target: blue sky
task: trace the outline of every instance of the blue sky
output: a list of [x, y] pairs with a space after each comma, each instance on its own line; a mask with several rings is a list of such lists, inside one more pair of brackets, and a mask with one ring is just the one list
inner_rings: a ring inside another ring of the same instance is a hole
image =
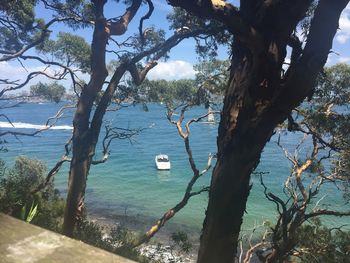
[[[148, 78], [153, 79], [170, 79], [193, 78], [195, 73], [192, 66], [197, 63], [197, 56], [195, 52], [195, 44], [193, 40], [186, 40], [170, 51], [170, 59], [166, 62], [162, 62], [149, 73]], [[350, 64], [350, 5], [348, 5], [340, 20], [340, 29], [334, 40], [332, 52], [329, 57], [327, 64], [329, 66], [340, 62], [344, 62]], [[153, 0], [155, 9], [151, 19], [145, 21], [144, 28], [154, 25], [155, 26], [166, 30], [168, 37], [173, 33], [169, 29], [169, 25], [166, 19], [166, 15], [173, 9], [163, 0]], [[23, 79], [26, 75], [28, 71], [39, 70], [44, 68], [41, 64], [29, 62], [24, 70], [18, 62], [13, 61], [9, 63], [4, 62], [0, 63], [0, 76], [11, 76], [12, 79]], [[114, 1], [109, 1], [105, 8], [105, 16], [108, 18], [121, 16], [125, 9], [122, 4], [118, 4]], [[145, 5], [139, 11], [134, 19], [129, 26], [128, 32], [138, 32], [138, 19], [148, 11]], [[85, 38], [88, 43], [91, 43], [92, 32], [92, 28], [83, 30], [76, 30], [75, 33]], [[71, 32], [71, 30], [61, 24], [52, 28], [54, 35], [60, 31]], [[50, 15], [44, 8], [40, 7], [36, 11], [38, 16], [48, 19]], [[219, 54], [219, 59], [225, 59], [229, 57], [225, 47], [220, 47]], [[35, 84], [38, 80], [50, 82], [41, 77], [38, 79], [32, 80], [29, 84]], [[115, 38], [121, 42], [127, 35]], [[113, 55], [109, 54], [107, 59], [114, 59]], [[54, 69], [48, 69], [49, 72]], [[88, 76], [82, 76], [84, 79]], [[230, 1], [234, 3], [238, 1]], [[69, 85], [68, 80], [66, 85]]]

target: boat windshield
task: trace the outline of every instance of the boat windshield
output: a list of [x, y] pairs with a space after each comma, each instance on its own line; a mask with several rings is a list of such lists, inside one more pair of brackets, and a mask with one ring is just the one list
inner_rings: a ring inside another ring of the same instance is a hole
[[160, 157], [156, 159], [158, 160], [156, 161], [161, 162], [169, 162], [168, 158], [164, 157]]

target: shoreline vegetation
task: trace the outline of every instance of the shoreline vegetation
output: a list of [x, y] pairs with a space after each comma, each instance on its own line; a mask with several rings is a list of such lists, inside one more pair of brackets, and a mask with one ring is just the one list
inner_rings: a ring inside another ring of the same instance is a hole
[[[0, 161], [0, 211], [26, 221], [55, 232], [61, 233], [62, 227], [64, 204], [64, 199], [60, 197], [60, 193], [54, 186], [52, 181], [48, 187], [37, 192], [33, 196], [29, 193], [34, 191], [43, 181], [46, 168], [44, 164], [40, 161], [21, 156], [16, 158], [16, 162], [13, 167], [7, 167], [4, 161]], [[111, 218], [101, 215], [101, 213], [89, 213], [84, 216], [83, 221], [80, 221], [73, 237], [84, 242], [104, 249], [113, 252], [120, 246], [127, 244], [131, 239], [143, 232], [146, 228], [145, 221], [140, 218], [134, 218], [126, 214]], [[196, 256], [190, 252], [192, 247], [198, 247], [192, 231], [191, 238], [188, 239], [190, 228], [184, 230], [182, 225], [180, 231], [174, 232], [178, 227], [163, 229], [157, 237], [157, 238], [137, 249], [128, 246], [117, 254], [142, 262], [156, 262], [149, 259], [152, 258], [158, 262], [194, 262]]]
[[[43, 182], [46, 169], [45, 165], [41, 161], [22, 156], [17, 157], [14, 167], [9, 167], [2, 161], [0, 167], [0, 187], [1, 191], [0, 200], [0, 210], [11, 215], [44, 228], [60, 233], [62, 226], [64, 204], [64, 200], [57, 189], [55, 189], [54, 182], [51, 182], [46, 189], [41, 190], [31, 197], [30, 193], [35, 189]], [[76, 231], [73, 237], [86, 243], [99, 247], [108, 251], [115, 252], [118, 247], [128, 243], [130, 239], [143, 233], [153, 224], [156, 218], [146, 217], [143, 215], [132, 216], [128, 215], [127, 210], [114, 214], [107, 211], [95, 209], [91, 211], [87, 208], [84, 219], [78, 226]], [[196, 261], [197, 256], [196, 252], [199, 246], [199, 242], [200, 230], [183, 224], [169, 222], [166, 227], [162, 228], [153, 239], [137, 248], [138, 249], [130, 248], [118, 252], [117, 254], [142, 262], [183, 263], [191, 263]], [[38, 209], [32, 213], [32, 207], [37, 205]]]
[[[59, 197], [59, 193], [54, 187], [53, 182], [44, 190], [37, 193], [33, 198], [29, 198], [28, 192], [37, 186], [44, 178], [45, 167], [40, 161], [27, 158], [22, 156], [17, 158], [15, 165], [11, 168], [6, 168], [5, 163], [1, 163], [0, 172], [0, 184], [2, 191], [0, 202], [1, 211], [6, 212], [42, 227], [61, 233], [64, 199]], [[143, 233], [152, 222], [154, 222], [154, 218], [149, 218], [142, 216], [131, 216], [126, 212], [119, 214], [106, 214], [99, 210], [90, 211], [88, 208], [84, 221], [79, 224], [77, 230], [74, 235], [74, 238], [109, 251], [114, 252], [118, 247], [128, 243], [131, 238]], [[116, 251], [121, 255], [144, 263], [151, 262], [174, 263], [190, 263], [195, 262], [197, 257], [196, 252], [199, 245], [199, 231], [194, 231], [193, 228], [180, 224], [169, 223], [166, 227], [159, 231], [158, 235], [149, 242], [144, 244], [137, 249], [127, 248], [122, 251]], [[329, 236], [326, 228], [312, 228], [310, 223], [304, 230], [300, 232], [302, 237], [310, 230], [315, 235], [321, 234], [319, 238], [324, 238], [329, 242], [340, 237], [340, 244], [346, 244], [350, 236]], [[243, 249], [248, 249], [248, 242], [257, 243], [262, 237], [257, 230], [252, 230], [252, 233], [248, 233], [250, 237], [247, 243], [243, 243]], [[28, 220], [30, 212], [28, 208], [34, 204], [40, 206], [35, 214]], [[267, 228], [271, 226], [266, 225]]]
[[[191, 263], [196, 262], [197, 256], [195, 252], [199, 246], [199, 240], [200, 232], [194, 231], [190, 228], [183, 225], [178, 226], [175, 224], [170, 223], [167, 227], [163, 228], [151, 241], [140, 246], [137, 250], [142, 255], [153, 259], [163, 263]], [[144, 222], [141, 222], [140, 217], [135, 218], [127, 215], [122, 215], [113, 218], [109, 218], [97, 213], [89, 213], [87, 219], [101, 227], [105, 238], [109, 237], [108, 233], [116, 227], [120, 227], [136, 234], [147, 230], [148, 224]], [[175, 245], [172, 235], [177, 233], [186, 233], [190, 248], [184, 252], [181, 246]], [[152, 222], [151, 218], [149, 221]]]
[[[169, 222], [166, 227], [162, 228], [156, 236], [148, 243], [144, 244], [135, 250], [131, 249], [127, 252], [122, 252], [118, 254], [135, 259], [135, 256], [145, 256], [159, 262], [169, 263], [172, 262], [195, 262], [197, 257], [196, 252], [199, 246], [199, 240], [200, 230], [195, 230], [191, 227], [181, 224]], [[87, 204], [87, 211], [86, 224], [83, 229], [92, 232], [89, 234], [80, 233], [80, 236], [74, 236], [78, 239], [90, 244], [106, 249], [110, 251], [114, 251], [114, 247], [111, 242], [116, 242], [109, 233], [120, 227], [117, 234], [118, 238], [118, 242], [129, 235], [136, 235], [144, 233], [158, 218], [152, 218], [141, 215], [134, 216], [128, 215], [127, 211], [115, 211], [115, 214], [94, 208], [90, 210]], [[248, 243], [258, 243], [261, 239], [261, 235], [257, 235], [242, 246], [245, 249], [249, 249]], [[188, 242], [192, 248], [189, 252], [183, 252], [181, 246], [184, 242]], [[179, 233], [182, 239], [177, 243], [173, 243], [173, 234]], [[305, 231], [310, 231], [307, 227], [315, 223], [309, 221]], [[146, 258], [141, 259], [136, 259], [140, 262], [148, 262]], [[322, 229], [321, 233], [325, 236], [328, 230]], [[346, 243], [348, 237], [339, 235]], [[331, 240], [335, 236], [329, 235], [326, 241]], [[39, 161], [35, 161], [35, 166], [40, 167]], [[26, 203], [27, 210], [33, 203]], [[30, 165], [26, 164], [26, 169], [32, 169]], [[38, 170], [33, 167], [34, 171], [39, 172], [41, 168]], [[317, 227], [311, 229], [316, 233]], [[266, 226], [267, 229], [274, 226]], [[133, 251], [137, 254], [133, 254], [129, 251]], [[187, 234], [182, 236], [181, 232]], [[257, 233], [255, 229], [251, 231]], [[154, 214], [156, 217], [161, 215]], [[55, 231], [61, 231], [56, 228]], [[112, 241], [107, 241], [111, 238]]]

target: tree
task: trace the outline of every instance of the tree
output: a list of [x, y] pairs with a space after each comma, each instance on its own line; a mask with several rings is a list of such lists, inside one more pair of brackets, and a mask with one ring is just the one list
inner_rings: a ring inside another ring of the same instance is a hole
[[229, 70], [229, 60], [223, 60], [225, 61], [215, 59], [213, 60], [205, 60], [198, 64], [193, 66], [196, 71], [195, 79], [198, 90], [197, 95], [198, 103], [204, 104], [210, 110], [215, 107], [221, 109], [222, 100], [229, 75], [228, 68]]
[[[254, 250], [262, 262], [281, 262], [286, 260], [294, 261], [295, 257], [301, 258], [303, 262], [315, 261], [326, 262], [341, 262], [343, 257], [347, 257], [347, 250], [344, 244], [349, 238], [349, 231], [343, 231], [342, 226], [328, 228], [321, 226], [321, 221], [328, 217], [336, 218], [350, 216], [350, 211], [347, 207], [347, 200], [341, 198], [341, 194], [347, 189], [350, 177], [346, 159], [350, 150], [350, 139], [348, 135], [349, 119], [348, 100], [350, 85], [349, 78], [350, 66], [343, 64], [338, 64], [329, 68], [325, 68], [322, 74], [318, 79], [313, 96], [313, 101], [305, 102], [293, 111], [285, 125], [281, 126], [282, 131], [278, 138], [277, 143], [291, 164], [291, 170], [283, 185], [283, 194], [270, 192], [264, 181], [261, 173], [261, 183], [264, 188], [265, 197], [274, 204], [277, 209], [277, 221], [269, 228], [270, 236], [250, 248], [247, 253], [251, 255]], [[293, 150], [283, 147], [284, 140], [283, 136], [285, 128], [300, 136], [300, 142], [296, 142]], [[337, 206], [327, 206], [328, 198], [323, 193], [337, 190]]]
[[[136, 54], [131, 53], [121, 57], [117, 67], [115, 68], [111, 78], [93, 114], [92, 118], [90, 118], [94, 100], [102, 88], [108, 75], [106, 67], [105, 56], [105, 52], [108, 39], [114, 35], [123, 35], [126, 31], [128, 25], [140, 7], [142, 0], [134, 0], [117, 22], [108, 22], [104, 17], [103, 8], [106, 1], [93, 0], [94, 10], [94, 31], [91, 49], [91, 73], [90, 81], [83, 89], [77, 104], [77, 110], [73, 120], [73, 124], [74, 128], [72, 142], [73, 142], [72, 157], [70, 168], [68, 192], [63, 231], [66, 235], [71, 236], [77, 220], [81, 215], [84, 207], [84, 202], [86, 182], [90, 166], [94, 163], [93, 159], [101, 128], [104, 115], [114, 95], [119, 90], [119, 83], [124, 74], [128, 71], [132, 77], [133, 81], [138, 85], [143, 81], [146, 75], [152, 68], [156, 66], [158, 60], [166, 54], [168, 50], [180, 42], [182, 39], [194, 36], [207, 32], [206, 30], [184, 30], [180, 29], [176, 34], [166, 40], [162, 36], [160, 31], [158, 37], [153, 36], [158, 33], [151, 30], [153, 37], [149, 38], [144, 37], [145, 32], [142, 32], [142, 22], [140, 27], [141, 37], [134, 43]], [[153, 6], [151, 1], [147, 1], [150, 8], [148, 15], [152, 13]], [[137, 63], [146, 58], [146, 64], [142, 66]], [[108, 148], [104, 150], [104, 156], [108, 156]]]
[[171, 100], [172, 96], [170, 89], [169, 91], [169, 86], [167, 81], [165, 80], [156, 80], [152, 81], [146, 81], [145, 80], [144, 85], [147, 90], [147, 99], [152, 102], [166, 102]]
[[62, 198], [60, 198], [58, 190], [54, 189], [53, 182], [49, 183], [46, 188], [39, 191], [32, 195], [30, 192], [36, 188], [45, 181], [45, 172], [46, 168], [44, 164], [37, 160], [28, 158], [23, 156], [16, 157], [15, 165], [11, 168], [7, 168], [4, 162], [0, 159], [0, 211], [7, 214], [20, 218], [24, 212], [28, 212], [26, 208], [30, 208], [34, 204], [37, 208], [37, 212], [31, 222], [34, 224], [56, 231], [60, 231], [60, 226], [64, 211], [64, 202]]
[[39, 82], [39, 83], [30, 87], [30, 92], [31, 96], [35, 96], [42, 97], [51, 101], [53, 101], [57, 103], [61, 101], [66, 92], [65, 87], [61, 85], [56, 82], [50, 84], [46, 84]]
[[90, 62], [89, 57], [90, 57], [91, 49], [87, 43], [84, 38], [71, 34], [72, 33], [59, 32], [56, 40], [47, 39], [35, 47], [39, 52], [45, 54], [49, 53], [57, 60], [62, 61], [66, 61], [66, 66], [71, 68], [72, 67], [76, 67], [84, 73], [89, 71]]
[[[198, 37], [199, 44], [201, 36], [208, 38], [218, 32], [216, 24], [206, 23], [206, 26], [190, 28], [181, 26], [174, 28], [174, 35], [165, 40], [165, 32], [151, 27], [143, 30], [143, 22], [150, 17], [154, 8], [152, 1], [148, 0], [117, 1], [118, 5], [125, 12], [119, 16], [108, 18], [104, 17], [104, 7], [109, 1], [102, 0], [84, 1], [30, 1], [30, 11], [34, 13], [34, 7], [39, 3], [49, 12], [53, 19], [48, 22], [33, 20], [31, 27], [35, 32], [36, 38], [25, 41], [8, 52], [2, 51], [1, 61], [9, 61], [15, 59], [22, 61], [33, 60], [60, 70], [51, 76], [45, 72], [31, 72], [24, 82], [3, 90], [1, 96], [4, 92], [21, 88], [36, 75], [41, 74], [56, 79], [61, 79], [69, 75], [73, 83], [73, 87], [78, 97], [73, 123], [73, 135], [65, 147], [66, 152], [61, 159], [49, 173], [45, 182], [49, 182], [64, 162], [70, 162], [70, 167], [67, 200], [63, 231], [66, 235], [71, 236], [77, 221], [82, 215], [87, 177], [91, 166], [106, 161], [109, 155], [109, 145], [114, 138], [129, 138], [134, 132], [108, 127], [103, 141], [103, 156], [101, 160], [94, 160], [95, 151], [99, 138], [105, 113], [112, 101], [119, 103], [130, 98], [125, 96], [128, 92], [121, 82], [127, 71], [136, 85], [140, 85], [149, 71], [157, 65], [157, 61], [167, 57], [167, 52], [185, 38]], [[61, 23], [73, 29], [92, 27], [93, 31], [91, 49], [87, 48], [86, 43], [80, 38], [67, 33], [59, 33], [56, 40], [48, 39], [52, 33], [48, 28], [54, 23]], [[129, 25], [143, 3], [147, 4], [148, 10], [139, 22], [139, 33], [127, 38], [124, 42], [116, 41], [113, 37], [125, 34]], [[119, 60], [111, 67], [110, 77], [107, 70], [106, 52], [114, 53]], [[5, 25], [15, 39], [17, 31], [11, 29], [18, 27], [25, 32], [14, 16], [10, 25]], [[76, 73], [77, 70], [89, 73], [90, 78], [86, 85], [79, 79]], [[11, 6], [4, 5], [2, 11], [7, 14], [12, 12]], [[25, 53], [35, 47], [38, 54], [33, 56]], [[40, 185], [34, 192], [45, 186], [45, 183]]]
[[[39, 22], [30, 28], [38, 31], [30, 41], [21, 43], [3, 56], [0, 60], [5, 61], [16, 58], [25, 59], [35, 59], [31, 56], [23, 56], [25, 52], [48, 37], [50, 24], [63, 21], [75, 28], [93, 26], [94, 30], [91, 47], [90, 80], [82, 89], [77, 105], [77, 110], [73, 120], [72, 155], [70, 162], [69, 186], [65, 216], [64, 231], [67, 235], [71, 234], [84, 206], [84, 199], [87, 176], [92, 164], [102, 162], [93, 160], [105, 112], [113, 97], [121, 88], [120, 81], [125, 72], [129, 72], [136, 84], [140, 84], [148, 72], [169, 49], [183, 39], [201, 34], [196, 40], [204, 39], [207, 45], [198, 45], [197, 49], [200, 53], [207, 52], [212, 43], [214, 47], [218, 43], [231, 43], [231, 54], [229, 81], [225, 89], [225, 97], [217, 142], [218, 146], [218, 159], [212, 177], [208, 208], [204, 222], [198, 262], [232, 262], [235, 256], [240, 228], [250, 188], [249, 182], [252, 171], [256, 168], [263, 148], [272, 135], [276, 126], [290, 116], [291, 111], [312, 93], [316, 78], [324, 65], [331, 48], [333, 38], [338, 27], [339, 16], [349, 1], [345, 0], [295, 1], [242, 1], [239, 10], [231, 4], [220, 0], [210, 1], [167, 0], [170, 4], [187, 10], [190, 14], [177, 9], [171, 19], [176, 33], [166, 41], [161, 31], [153, 30], [149, 32], [142, 29], [143, 21], [149, 17], [153, 9], [152, 1], [146, 1], [150, 11], [141, 19], [139, 28], [140, 34], [133, 39], [134, 52], [117, 52], [118, 62], [110, 79], [107, 79], [106, 58], [107, 44], [114, 42], [113, 36], [124, 34], [142, 4], [141, 0], [125, 1], [128, 5], [124, 13], [119, 17], [108, 19], [104, 16], [104, 7], [107, 1], [93, 0], [92, 3], [83, 1], [43, 1], [45, 7], [58, 15], [48, 23]], [[316, 10], [311, 12], [312, 22], [306, 33], [305, 43], [299, 40], [296, 33], [311, 10]], [[45, 61], [46, 65], [55, 65], [64, 68], [63, 73], [57, 77], [69, 74], [75, 84], [74, 72], [67, 66], [71, 57], [67, 55], [65, 65], [50, 61]], [[287, 70], [283, 69], [288, 47], [292, 50], [291, 61]], [[93, 105], [96, 97], [103, 90], [103, 95], [94, 109]], [[9, 6], [2, 3], [1, 8], [8, 10]], [[108, 156], [108, 146], [104, 151], [104, 156]], [[211, 38], [209, 33], [216, 36], [215, 41]], [[10, 35], [17, 34], [15, 29]], [[119, 134], [110, 135], [115, 138]], [[42, 58], [35, 57], [40, 62]], [[14, 88], [22, 87], [16, 84]], [[37, 2], [33, 1], [31, 7]]]
[[[332, 41], [338, 28], [338, 21], [341, 13], [349, 1], [345, 0], [333, 1], [327, 0], [311, 1], [241, 1], [239, 10], [230, 3], [223, 1], [200, 1], [168, 0], [171, 5], [180, 7], [201, 18], [215, 19], [223, 24], [234, 37], [231, 49], [232, 56], [231, 60], [229, 81], [226, 87], [224, 103], [219, 126], [217, 142], [218, 150], [218, 159], [212, 175], [208, 206], [202, 232], [197, 262], [233, 262], [236, 254], [241, 223], [250, 189], [250, 177], [259, 162], [261, 153], [266, 143], [272, 135], [276, 126], [284, 121], [290, 114], [314, 89], [316, 79], [325, 64], [332, 45]], [[315, 6], [305, 43], [298, 39], [296, 32], [313, 5]], [[288, 47], [292, 50], [291, 61], [287, 70], [283, 69]]]
[[[144, 95], [147, 101], [158, 102], [165, 102], [168, 106], [179, 103], [189, 103], [197, 105], [203, 104], [207, 106], [212, 102], [214, 96], [223, 96], [225, 85], [228, 80], [228, 71], [229, 61], [213, 60], [205, 60], [194, 66], [196, 72], [195, 79], [184, 79], [167, 81], [163, 79], [161, 80], [149, 80], [147, 79], [139, 86], [138, 93]], [[132, 82], [127, 84], [132, 85]]]
[[179, 80], [173, 80], [169, 81], [163, 80], [146, 80], [140, 87], [139, 92], [143, 92], [146, 97], [147, 101], [158, 102], [173, 103], [173, 101], [184, 102], [193, 99], [197, 93], [197, 89], [195, 81], [191, 79], [181, 79]]
[[196, 81], [198, 85], [205, 89], [212, 94], [216, 94], [223, 95], [225, 87], [228, 81], [229, 60], [223, 60], [225, 61], [215, 59], [215, 60], [202, 61], [202, 62], [194, 66], [194, 70], [196, 71]]
[[[45, 58], [26, 54], [28, 53], [41, 45], [51, 34], [50, 28], [54, 25], [58, 23], [79, 21], [84, 15], [78, 17], [74, 12], [78, 10], [73, 10], [74, 6], [70, 5], [72, 13], [62, 11], [46, 23], [43, 19], [36, 18], [35, 11], [35, 7], [42, 1], [30, 0], [23, 1], [9, 1], [0, 4], [0, 19], [1, 23], [0, 30], [2, 37], [0, 41], [0, 62], [6, 61], [18, 60], [24, 67], [24, 61], [30, 60], [39, 62], [47, 66], [42, 70], [36, 70], [28, 73], [24, 81], [10, 79], [10, 76], [0, 79], [0, 85], [3, 87], [0, 92], [0, 98], [7, 92], [20, 89], [27, 85], [30, 80], [40, 75], [56, 80], [63, 80], [68, 73], [73, 79], [75, 76], [74, 72], [69, 67]], [[43, 1], [44, 6], [50, 9], [52, 7], [49, 2]], [[52, 75], [48, 70], [50, 66], [56, 69]]]
[[[118, 18], [106, 19], [104, 15], [104, 7], [107, 1], [95, 0], [91, 2], [68, 1], [64, 4], [56, 1], [45, 1], [45, 7], [60, 15], [78, 17], [73, 21], [69, 21], [70, 26], [75, 27], [93, 25], [94, 30], [92, 40], [89, 72], [90, 76], [88, 83], [81, 88], [77, 104], [77, 109], [73, 119], [73, 136], [69, 143], [72, 143], [72, 157], [68, 158], [69, 150], [57, 165], [56, 169], [60, 167], [63, 161], [70, 161], [70, 167], [67, 200], [63, 231], [66, 235], [71, 236], [77, 221], [81, 217], [84, 207], [85, 190], [87, 178], [91, 165], [105, 162], [109, 154], [109, 145], [113, 138], [130, 136], [133, 134], [121, 134], [119, 129], [108, 128], [103, 143], [103, 158], [99, 160], [93, 160], [105, 113], [117, 93], [124, 97], [125, 91], [125, 85], [119, 85], [125, 73], [129, 72], [136, 85], [141, 84], [149, 70], [156, 66], [158, 60], [165, 56], [170, 49], [184, 39], [210, 32], [206, 29], [191, 30], [183, 28], [178, 28], [174, 35], [166, 39], [163, 31], [150, 28], [143, 30], [143, 21], [151, 16], [153, 9], [152, 1], [146, 1], [149, 9], [145, 16], [141, 18], [139, 28], [140, 33], [134, 36], [123, 44], [133, 49], [114, 52], [118, 57], [118, 61], [112, 71], [111, 78], [107, 79], [108, 75], [106, 59], [107, 46], [109, 42], [118, 44], [112, 37], [122, 35], [126, 32], [127, 28], [142, 4], [142, 0], [125, 1], [127, 6], [124, 13]], [[75, 80], [71, 62], [75, 62], [81, 69], [85, 64], [81, 62], [84, 58], [71, 43], [77, 43], [77, 39], [61, 34], [62, 42], [45, 41], [38, 49], [44, 53], [49, 53], [65, 62], [63, 67], [72, 77], [74, 87], [78, 84]], [[97, 96], [101, 96], [95, 106]], [[55, 172], [49, 173], [51, 177]], [[68, 48], [62, 48], [68, 44]]]
[[297, 239], [301, 248], [303, 247], [304, 253], [300, 253], [299, 258], [301, 261], [306, 263], [319, 262], [329, 263], [336, 262], [348, 262], [349, 250], [348, 245], [350, 241], [350, 232], [335, 228], [336, 229], [330, 229], [323, 226], [322, 225], [319, 220], [314, 220], [313, 225], [306, 225], [300, 228], [297, 234]]
[[[13, 91], [17, 91], [28, 85], [29, 82], [36, 77], [41, 76], [54, 80], [60, 80], [65, 79], [68, 74], [71, 78], [74, 83], [79, 69], [71, 69], [68, 64], [64, 65], [45, 56], [40, 56], [36, 55], [35, 50], [47, 40], [52, 32], [50, 28], [59, 23], [64, 23], [72, 24], [79, 21], [83, 24], [82, 17], [86, 18], [86, 14], [82, 14], [81, 16], [77, 16], [74, 9], [74, 5], [70, 4], [70, 13], [62, 11], [50, 20], [46, 21], [36, 16], [35, 10], [36, 6], [41, 4], [48, 9], [52, 8], [50, 2], [46, 1], [27, 0], [21, 1], [11, 1], [0, 3], [0, 32], [1, 36], [0, 45], [0, 62], [7, 63], [13, 61], [17, 61], [28, 74], [22, 79], [16, 79], [10, 74], [3, 76], [0, 80], [0, 98], [6, 102], [0, 105], [0, 109], [17, 106], [21, 103], [8, 104], [6, 100], [14, 98], [21, 99], [26, 96], [23, 92], [18, 96], [5, 98], [5, 94]], [[0, 133], [0, 137], [8, 135], [19, 136], [33, 136], [49, 128], [53, 125], [50, 121], [58, 119], [61, 115], [60, 113], [52, 118], [49, 118], [44, 128], [31, 133], [16, 131], [6, 130]], [[28, 61], [40, 64], [31, 71], [26, 67]], [[2, 118], [11, 123], [11, 121], [5, 114], [1, 114]]]

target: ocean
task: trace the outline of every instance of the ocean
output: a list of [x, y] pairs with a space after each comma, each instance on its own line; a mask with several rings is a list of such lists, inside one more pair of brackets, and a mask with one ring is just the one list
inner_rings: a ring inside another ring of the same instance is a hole
[[[105, 118], [105, 124], [115, 127], [133, 129], [143, 129], [140, 133], [129, 140], [114, 140], [110, 147], [111, 152], [109, 160], [105, 163], [93, 166], [88, 177], [86, 196], [87, 211], [94, 218], [103, 222], [128, 221], [129, 225], [134, 224], [136, 228], [146, 229], [168, 209], [172, 207], [181, 200], [187, 184], [192, 176], [183, 141], [178, 134], [175, 126], [169, 123], [166, 117], [166, 109], [164, 105], [156, 104], [148, 104], [148, 111], [144, 111], [141, 105], [125, 107], [120, 110], [108, 112]], [[28, 136], [6, 136], [8, 153], [0, 153], [2, 158], [10, 165], [14, 163], [15, 156], [24, 155], [44, 161], [49, 169], [60, 159], [64, 152], [64, 145], [72, 133], [72, 109], [68, 109], [56, 124], [55, 128], [41, 133], [34, 137]], [[33, 132], [44, 125], [48, 117], [53, 116], [66, 103], [25, 103], [13, 108], [9, 108], [3, 111], [11, 120], [15, 128], [4, 119], [0, 119], [0, 130], [10, 129], [25, 132]], [[265, 148], [256, 172], [264, 172], [264, 182], [270, 191], [284, 198], [282, 187], [285, 180], [290, 173], [291, 165], [284, 155], [283, 151], [277, 145], [278, 134], [275, 134]], [[275, 205], [268, 201], [264, 196], [259, 176], [254, 174], [251, 179], [252, 187], [242, 228], [246, 230], [252, 229], [266, 220], [274, 221], [276, 217]], [[195, 161], [200, 170], [205, 169], [209, 153], [216, 153], [217, 124], [199, 123], [191, 124], [190, 143]], [[191, 199], [187, 206], [174, 217], [166, 228], [170, 231], [184, 230], [199, 233], [204, 217], [207, 200], [207, 194], [202, 194]], [[325, 196], [321, 203], [325, 207], [329, 206], [343, 208], [344, 202], [336, 188], [331, 186], [326, 186], [318, 198]], [[67, 163], [55, 177], [55, 185], [65, 197], [67, 187], [68, 165]], [[171, 171], [156, 171], [154, 156], [161, 153], [169, 155], [172, 167]], [[281, 143], [288, 149], [292, 151], [302, 138], [295, 133], [281, 134]], [[202, 107], [195, 107], [185, 114], [187, 120], [205, 114], [207, 110]], [[211, 170], [198, 181], [194, 189], [209, 185]], [[326, 225], [346, 224], [346, 219], [340, 219], [326, 218]], [[101, 146], [96, 152], [96, 159], [101, 158]]]

